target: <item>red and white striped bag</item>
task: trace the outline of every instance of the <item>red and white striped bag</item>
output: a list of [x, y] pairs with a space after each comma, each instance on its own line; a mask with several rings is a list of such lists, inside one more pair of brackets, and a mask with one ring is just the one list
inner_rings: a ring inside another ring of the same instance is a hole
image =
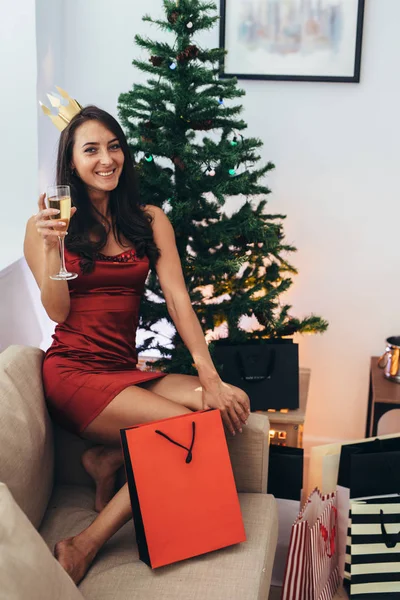
[[282, 595], [282, 600], [330, 600], [334, 597], [340, 582], [338, 563], [337, 542], [337, 506], [335, 493], [324, 496], [316, 489], [311, 494], [292, 527]]

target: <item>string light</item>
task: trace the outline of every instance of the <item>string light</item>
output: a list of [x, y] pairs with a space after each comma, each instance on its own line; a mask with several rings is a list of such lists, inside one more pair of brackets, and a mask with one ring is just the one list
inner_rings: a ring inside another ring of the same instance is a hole
[[146, 152], [145, 155], [145, 159], [147, 162], [151, 162], [153, 161], [153, 157], [150, 153]]

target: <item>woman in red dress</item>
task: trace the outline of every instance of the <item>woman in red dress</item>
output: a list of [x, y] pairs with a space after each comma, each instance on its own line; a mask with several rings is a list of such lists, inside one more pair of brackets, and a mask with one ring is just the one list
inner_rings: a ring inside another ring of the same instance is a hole
[[[50, 318], [57, 323], [52, 344], [46, 353], [43, 365], [43, 379], [46, 398], [53, 417], [63, 426], [99, 444], [86, 451], [82, 458], [83, 465], [96, 482], [95, 508], [100, 514], [88, 528], [76, 536], [57, 542], [55, 556], [77, 584], [82, 579], [100, 548], [131, 516], [129, 493], [126, 484], [113, 496], [116, 472], [123, 462], [120, 447], [120, 428], [208, 408], [220, 408], [225, 426], [232, 433], [241, 432], [249, 413], [249, 399], [243, 391], [225, 383], [220, 379], [212, 362], [200, 324], [192, 308], [185, 284], [171, 223], [159, 207], [141, 205], [136, 191], [134, 170], [125, 136], [117, 121], [111, 115], [91, 105], [81, 110], [61, 133], [57, 165], [57, 184], [70, 185], [72, 200], [71, 221], [66, 243], [66, 267], [80, 275], [72, 281], [53, 281], [48, 276], [59, 271], [58, 237], [66, 225], [49, 219], [55, 209], [46, 209], [44, 193], [39, 197], [39, 211], [27, 224], [24, 251], [27, 262], [40, 288], [42, 303]], [[139, 307], [150, 265], [156, 269], [169, 312], [196, 365], [198, 376], [142, 372], [136, 368], [135, 334], [139, 318]]]

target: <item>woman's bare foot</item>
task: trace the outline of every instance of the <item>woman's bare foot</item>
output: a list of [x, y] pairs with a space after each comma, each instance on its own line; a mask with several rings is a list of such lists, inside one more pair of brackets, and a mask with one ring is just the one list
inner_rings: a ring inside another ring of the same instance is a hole
[[77, 586], [84, 577], [95, 557], [96, 551], [80, 540], [80, 535], [65, 539], [57, 543], [54, 550], [54, 556]]
[[116, 448], [109, 448], [102, 446], [95, 446], [85, 451], [82, 457], [82, 463], [85, 469], [94, 480], [96, 484], [95, 511], [101, 512], [115, 494], [116, 473], [118, 469], [123, 463], [122, 455], [120, 450]]

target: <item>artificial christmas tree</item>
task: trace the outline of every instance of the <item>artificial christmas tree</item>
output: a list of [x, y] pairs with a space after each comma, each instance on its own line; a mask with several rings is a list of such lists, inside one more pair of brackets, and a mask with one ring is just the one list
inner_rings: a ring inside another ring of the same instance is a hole
[[[164, 0], [165, 19], [160, 20], [145, 16], [144, 20], [155, 24], [170, 35], [171, 42], [158, 42], [136, 35], [136, 43], [150, 54], [146, 60], [134, 60], [132, 64], [150, 76], [146, 84], [134, 84], [132, 90], [119, 96], [119, 114], [127, 135], [138, 176], [142, 201], [163, 207], [173, 225], [187, 287], [193, 306], [205, 333], [224, 325], [223, 335], [230, 343], [239, 344], [254, 341], [277, 340], [298, 333], [323, 332], [328, 322], [316, 316], [299, 319], [290, 316], [291, 305], [279, 303], [281, 295], [288, 290], [297, 271], [287, 260], [287, 254], [296, 250], [285, 242], [282, 222], [285, 215], [265, 213], [266, 195], [271, 193], [262, 180], [274, 166], [272, 162], [258, 167], [261, 140], [243, 135], [247, 125], [239, 116], [243, 107], [232, 102], [245, 94], [238, 88], [236, 79], [219, 79], [219, 73], [225, 50], [219, 48], [203, 49], [199, 43], [200, 33], [215, 26], [219, 18], [214, 3], [197, 0]], [[165, 345], [156, 341], [154, 327], [162, 318], [171, 323], [155, 273], [149, 276], [147, 296], [142, 305], [141, 327], [150, 333], [140, 351], [156, 348], [161, 354], [159, 365], [168, 372], [195, 373], [191, 357], [176, 331]], [[226, 198], [243, 195], [242, 206], [229, 216], [224, 211]], [[252, 332], [243, 328], [243, 316], [253, 317]]]

